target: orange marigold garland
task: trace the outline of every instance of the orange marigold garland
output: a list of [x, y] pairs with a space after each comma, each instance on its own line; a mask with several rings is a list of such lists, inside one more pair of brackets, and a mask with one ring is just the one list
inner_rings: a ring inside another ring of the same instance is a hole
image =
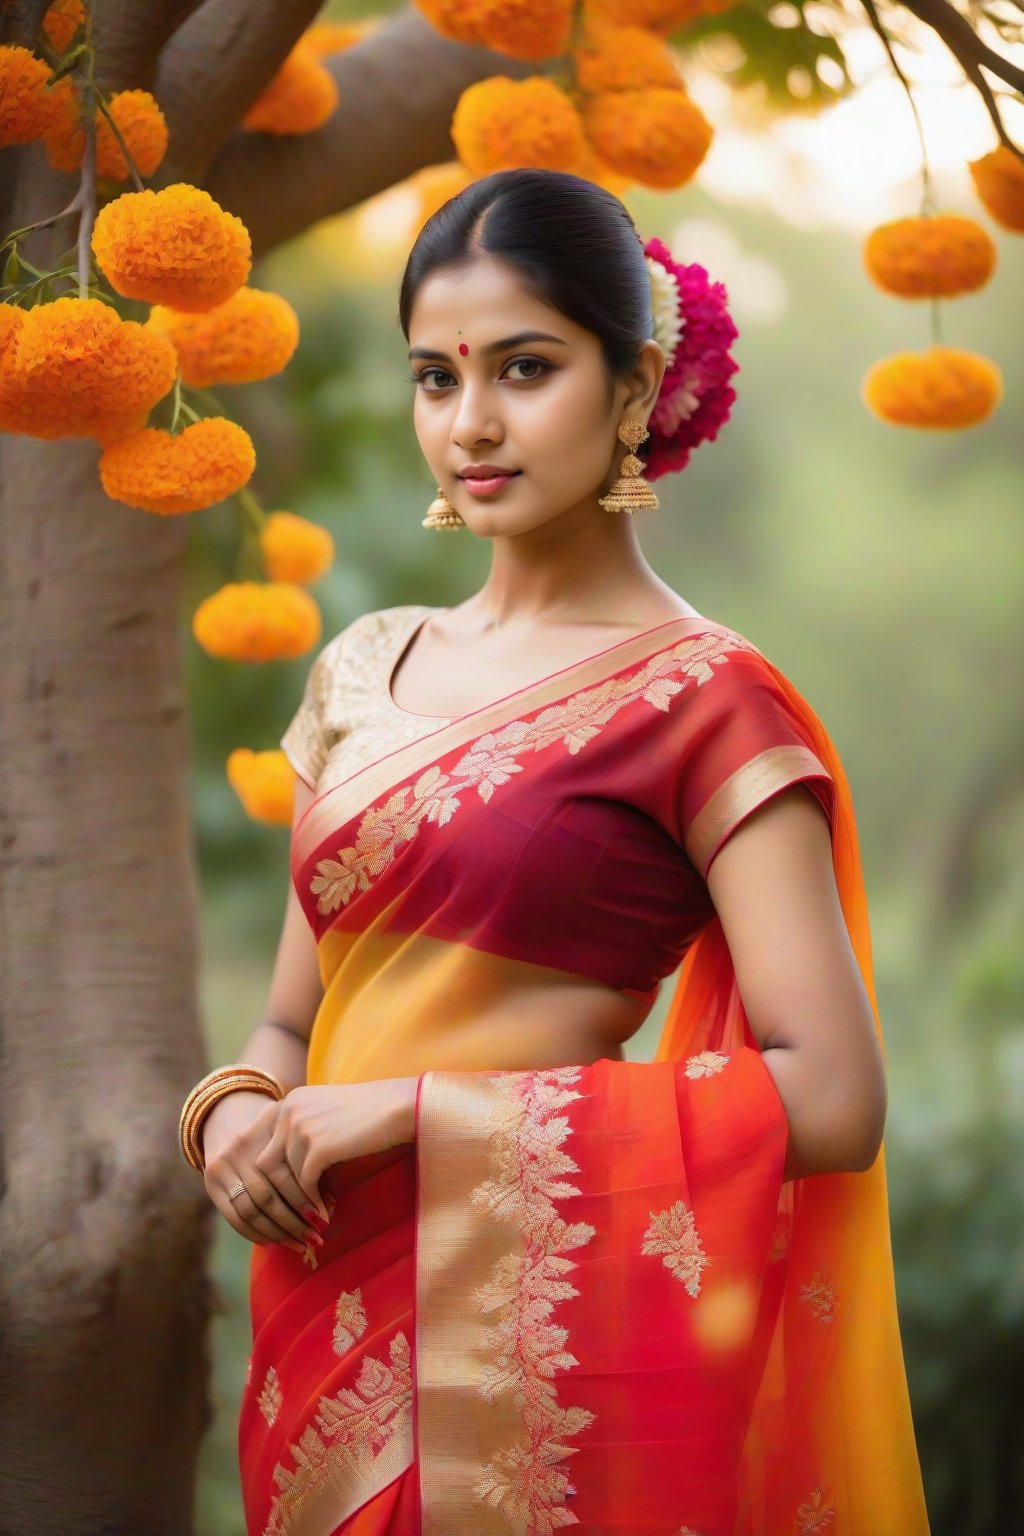
[[677, 188], [691, 180], [706, 156], [714, 135], [711, 124], [685, 91], [658, 87], [637, 91], [619, 91], [590, 97], [583, 106], [583, 121], [589, 139], [600, 156], [613, 169], [647, 187], [665, 190]]
[[315, 52], [300, 40], [285, 59], [269, 83], [243, 116], [240, 126], [246, 130], [278, 135], [306, 134], [321, 128], [337, 108], [339, 97], [337, 83]]
[[177, 361], [170, 342], [136, 322], [123, 320], [112, 307], [98, 299], [63, 297], [23, 312], [4, 304], [0, 311], [23, 316], [18, 322], [6, 321], [7, 343], [0, 358], [0, 428], [46, 439], [90, 435], [110, 427], [112, 420], [148, 410], [166, 395], [174, 383]]
[[[114, 93], [110, 98], [107, 109], [123, 138], [138, 174], [143, 177], [151, 175], [163, 161], [168, 145], [168, 130], [165, 118], [156, 100], [147, 90], [133, 89]], [[55, 169], [71, 172], [81, 167], [84, 153], [85, 133], [80, 107], [69, 77], [65, 77], [54, 86], [55, 105], [54, 120], [44, 139], [48, 160]], [[117, 182], [127, 181], [130, 175], [129, 164], [107, 117], [97, 109], [95, 121], [96, 137], [96, 170], [98, 176]]]
[[25, 48], [18, 45], [0, 45], [0, 148], [35, 141], [47, 131], [52, 121], [54, 109], [53, 93], [45, 88], [51, 73], [48, 65]]
[[287, 583], [238, 582], [225, 585], [201, 603], [193, 616], [192, 627], [196, 640], [208, 654], [223, 659], [253, 662], [295, 658], [308, 652], [320, 639], [322, 624], [319, 608], [308, 592], [300, 586]]
[[221, 416], [198, 419], [175, 436], [151, 426], [107, 444], [98, 464], [104, 490], [111, 499], [155, 514], [170, 515], [202, 510], [235, 493], [247, 483], [255, 467], [255, 454], [251, 438], [240, 425]]
[[243, 287], [222, 304], [202, 313], [185, 313], [160, 305], [153, 307], [146, 327], [167, 337], [176, 350], [183, 384], [205, 389], [220, 384], [238, 384], [265, 379], [282, 371], [294, 353], [299, 339], [299, 319], [289, 302], [276, 293]]
[[570, 98], [554, 81], [537, 75], [518, 82], [506, 76], [493, 76], [470, 85], [459, 98], [451, 124], [451, 135], [461, 162], [475, 175], [485, 175], [496, 170], [524, 166], [575, 171], [583, 158], [585, 143], [580, 115]]
[[869, 234], [863, 248], [864, 267], [872, 281], [884, 292], [907, 299], [953, 297], [981, 289], [989, 281], [996, 266], [997, 248], [985, 229], [973, 219], [951, 214], [898, 219], [879, 226]]
[[250, 819], [275, 825], [289, 826], [294, 812], [294, 771], [284, 752], [279, 749], [255, 752], [248, 748], [236, 748], [229, 754], [226, 764], [226, 776]]
[[258, 535], [265, 568], [270, 580], [288, 582], [305, 585], [317, 580], [329, 570], [334, 560], [335, 551], [334, 540], [327, 529], [288, 511], [278, 510], [267, 515]]
[[569, 47], [574, 0], [416, 0], [417, 6], [438, 33], [446, 37], [469, 44], [479, 44], [514, 57], [538, 60], [564, 54]]
[[967, 163], [979, 199], [992, 218], [1004, 228], [1014, 233], [1024, 233], [1024, 162], [1001, 142], [996, 148], [980, 158]]
[[92, 236], [92, 251], [112, 287], [122, 295], [191, 312], [204, 312], [230, 298], [248, 279], [252, 262], [250, 234], [241, 220], [220, 207], [206, 191], [184, 183], [175, 183], [160, 191], [146, 190], [121, 194], [98, 212]]
[[889, 424], [939, 430], [947, 430], [973, 426], [987, 418], [1001, 401], [1004, 390], [1002, 372], [991, 360], [967, 350], [935, 345], [920, 353], [903, 352], [879, 361], [868, 370], [861, 387], [862, 401], [875, 415]]

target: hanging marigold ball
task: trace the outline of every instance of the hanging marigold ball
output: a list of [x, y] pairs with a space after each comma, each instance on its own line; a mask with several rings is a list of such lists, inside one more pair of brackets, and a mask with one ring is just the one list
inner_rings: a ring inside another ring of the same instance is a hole
[[191, 312], [203, 312], [228, 299], [247, 281], [252, 265], [251, 239], [243, 221], [222, 209], [206, 191], [182, 182], [160, 190], [122, 193], [98, 212], [92, 235], [92, 251], [112, 287], [122, 295]]
[[634, 91], [654, 87], [682, 90], [683, 84], [670, 50], [660, 38], [638, 27], [606, 26], [590, 26], [575, 53], [577, 81], [582, 90], [592, 94], [620, 91]]
[[327, 529], [289, 511], [281, 510], [269, 513], [258, 535], [267, 576], [273, 581], [307, 584], [317, 580], [329, 570], [335, 558], [334, 540]]
[[248, 816], [253, 820], [275, 825], [290, 826], [294, 811], [294, 771], [284, 752], [278, 749], [257, 752], [241, 747], [230, 752], [226, 764], [226, 776]]
[[[108, 109], [125, 141], [128, 151], [140, 176], [150, 176], [162, 162], [168, 146], [168, 130], [165, 118], [156, 100], [147, 90], [134, 89], [116, 93], [110, 97]], [[54, 88], [55, 110], [53, 125], [44, 136], [47, 158], [53, 168], [69, 172], [80, 168], [84, 159], [85, 133], [78, 99], [66, 75]], [[128, 181], [130, 174], [128, 162], [107, 117], [97, 111], [95, 119], [97, 175], [116, 182]]]
[[53, 47], [61, 53], [67, 50], [79, 29], [85, 22], [85, 13], [82, 0], [53, 0], [43, 18], [42, 26], [44, 34]]
[[514, 57], [537, 60], [567, 53], [570, 42], [573, 0], [416, 0], [417, 6], [438, 33], [462, 43], [477, 44]]
[[866, 239], [862, 254], [867, 275], [882, 291], [902, 298], [953, 297], [978, 290], [988, 282], [996, 266], [997, 248], [985, 229], [973, 219], [953, 214], [898, 219], [875, 228]]
[[518, 82], [506, 76], [494, 76], [474, 83], [461, 94], [451, 124], [451, 135], [461, 162], [477, 177], [496, 170], [523, 167], [575, 171], [582, 156], [585, 143], [581, 118], [569, 96], [552, 80], [537, 75]]
[[242, 129], [277, 135], [289, 135], [310, 133], [322, 127], [335, 111], [339, 101], [339, 93], [336, 81], [317, 55], [300, 40], [293, 48], [263, 91], [251, 105], [241, 120]]
[[603, 161], [589, 141], [585, 140], [583, 154], [576, 170], [576, 174], [601, 186], [621, 198], [634, 184], [632, 179], [614, 170]]
[[112, 419], [146, 412], [167, 394], [173, 385], [177, 366], [176, 355], [169, 342], [137, 322], [123, 320], [111, 306], [98, 299], [81, 299], [67, 296], [22, 312], [3, 305], [0, 311], [24, 316], [19, 322], [6, 321], [7, 344], [0, 358], [0, 425], [3, 429], [46, 439], [94, 435], [98, 429], [108, 429]]
[[903, 352], [881, 360], [868, 369], [861, 387], [862, 400], [871, 412], [889, 424], [944, 430], [973, 426], [987, 418], [1002, 400], [1004, 389], [1002, 371], [988, 359], [971, 351], [943, 346], [933, 346], [919, 353]]
[[27, 49], [18, 45], [0, 45], [0, 148], [31, 142], [42, 137], [51, 124], [54, 109], [52, 93], [45, 88], [51, 72], [49, 66]]
[[968, 164], [977, 195], [992, 218], [1003, 227], [1013, 232], [1024, 233], [1024, 162], [1001, 142], [994, 150]]
[[112, 499], [145, 511], [167, 516], [206, 509], [239, 490], [249, 481], [256, 464], [252, 440], [242, 427], [224, 417], [208, 417], [191, 424], [175, 436], [164, 430], [150, 427], [110, 442], [100, 457], [99, 472], [104, 491]]
[[146, 328], [166, 337], [176, 350], [181, 378], [186, 385], [204, 389], [220, 384], [239, 384], [261, 380], [279, 373], [291, 359], [299, 341], [299, 324], [295, 309], [277, 293], [242, 287], [223, 303], [200, 314], [181, 312], [162, 305], [153, 306]]
[[583, 106], [583, 119], [586, 133], [599, 155], [615, 170], [646, 187], [664, 190], [676, 189], [690, 181], [705, 158], [714, 136], [711, 124], [685, 91], [657, 87], [638, 91], [619, 91], [590, 97]]
[[209, 655], [228, 660], [258, 662], [295, 658], [308, 652], [319, 640], [322, 627], [320, 611], [311, 595], [301, 586], [285, 583], [240, 582], [227, 584], [202, 602], [193, 617], [192, 628], [197, 642]]

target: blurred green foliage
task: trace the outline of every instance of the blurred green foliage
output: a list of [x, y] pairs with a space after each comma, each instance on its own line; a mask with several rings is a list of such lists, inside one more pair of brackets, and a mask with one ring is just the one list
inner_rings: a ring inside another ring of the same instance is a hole
[[[678, 199], [637, 196], [629, 201], [643, 231], [668, 238], [680, 213], [726, 221], [742, 247], [779, 268], [790, 298], [782, 320], [762, 326], [737, 315], [738, 402], [717, 443], [701, 447], [686, 473], [657, 482], [661, 511], [638, 521], [642, 546], [656, 571], [701, 610], [752, 638], [813, 702], [840, 750], [853, 790], [871, 911], [877, 985], [888, 1054], [890, 1105], [886, 1144], [894, 1250], [906, 1362], [935, 1536], [994, 1536], [1024, 1529], [1024, 1230], [1021, 1171], [1024, 1088], [1024, 804], [1018, 678], [1024, 626], [1019, 596], [1022, 493], [1020, 444], [1024, 262], [1011, 237], [999, 235], [1000, 271], [988, 292], [943, 306], [947, 340], [991, 355], [1006, 372], [1006, 403], [989, 423], [959, 434], [895, 431], [869, 416], [858, 399], [862, 373], [879, 356], [929, 343], [927, 311], [880, 295], [861, 273], [857, 238], [830, 231], [795, 231], [754, 210], [717, 208], [694, 189]], [[363, 610], [407, 601], [453, 604], [477, 588], [488, 570], [488, 546], [465, 532], [437, 535], [419, 526], [435, 488], [413, 434], [405, 345], [397, 323], [397, 279], [372, 288], [337, 281], [322, 253], [297, 240], [265, 263], [253, 282], [285, 293], [301, 312], [303, 344], [283, 378], [221, 394], [229, 410], [255, 434], [260, 462], [253, 485], [267, 508], [286, 507], [329, 525], [339, 546], [335, 570], [315, 588], [329, 637]], [[249, 823], [224, 780], [223, 761], [232, 746], [273, 747], [297, 705], [309, 662], [252, 667], [213, 663], [188, 638], [196, 818], [204, 908], [204, 995], [212, 1061], [231, 1058], [262, 1011], [286, 894], [288, 831]], [[216, 1420], [203, 1453], [199, 1528], [203, 1536], [243, 1536], [235, 1450], [236, 1417], [248, 1346], [247, 1245], [221, 1223], [214, 1263], [222, 1307], [215, 1334]], [[184, 621], [201, 597], [231, 575], [238, 539], [234, 509], [224, 505], [194, 520]], [[633, 1060], [650, 1056], [672, 984], [666, 981], [661, 1004], [628, 1049]]]

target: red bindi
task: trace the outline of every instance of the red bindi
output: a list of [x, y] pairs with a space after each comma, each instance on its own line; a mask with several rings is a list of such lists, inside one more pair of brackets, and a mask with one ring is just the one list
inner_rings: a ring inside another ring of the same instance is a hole
[[468, 347], [466, 343], [459, 343], [458, 350], [460, 355], [464, 356], [468, 355]]

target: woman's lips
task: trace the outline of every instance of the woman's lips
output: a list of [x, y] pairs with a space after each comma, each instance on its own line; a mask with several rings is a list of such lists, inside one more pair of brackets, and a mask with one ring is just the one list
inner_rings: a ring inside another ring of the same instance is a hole
[[489, 495], [501, 489], [522, 472], [511, 472], [513, 473], [482, 477], [461, 477], [467, 488], [475, 495]]

